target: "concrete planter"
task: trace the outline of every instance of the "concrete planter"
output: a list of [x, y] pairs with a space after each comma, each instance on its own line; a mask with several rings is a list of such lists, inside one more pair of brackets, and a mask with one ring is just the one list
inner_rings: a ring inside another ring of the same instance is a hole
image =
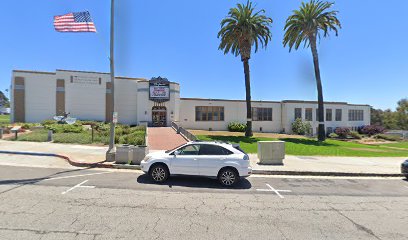
[[258, 154], [259, 164], [268, 165], [283, 165], [283, 160], [285, 157], [285, 142], [283, 141], [259, 141], [258, 144]]
[[124, 164], [128, 164], [133, 158], [133, 147], [134, 146], [125, 144], [126, 145], [120, 145], [116, 147], [115, 163]]
[[147, 154], [148, 152], [148, 147], [146, 146], [136, 146], [132, 147], [133, 154], [132, 155], [131, 164], [138, 165], [140, 165], [141, 162]]

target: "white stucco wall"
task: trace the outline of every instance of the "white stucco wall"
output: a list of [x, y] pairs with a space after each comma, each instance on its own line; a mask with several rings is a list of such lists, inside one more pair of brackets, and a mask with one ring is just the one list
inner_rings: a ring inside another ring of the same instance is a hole
[[114, 110], [118, 112], [118, 121], [123, 124], [136, 125], [138, 121], [137, 113], [138, 103], [137, 94], [138, 84], [138, 80], [133, 80], [121, 78], [115, 78], [115, 103], [116, 109]]
[[[88, 120], [105, 121], [105, 109], [106, 105], [105, 101], [106, 89], [106, 82], [110, 81], [109, 74], [66, 71], [57, 71], [56, 79], [65, 79], [65, 111], [70, 113], [70, 116], [82, 120]], [[101, 84], [97, 83], [75, 82], [77, 81], [71, 82], [71, 76], [80, 78], [95, 79], [101, 78]]]
[[[213, 130], [227, 130], [227, 127], [230, 122], [237, 122], [246, 123], [246, 105], [245, 101], [225, 100], [196, 99], [182, 99], [180, 101], [180, 117], [179, 121], [182, 126], [188, 129], [202, 129], [207, 130], [211, 128]], [[253, 127], [254, 131], [260, 131], [261, 126], [263, 132], [279, 132], [281, 128], [281, 114], [280, 103], [276, 102], [268, 102], [253, 102], [252, 107], [272, 108], [273, 110], [272, 116], [274, 120], [270, 121], [253, 121]], [[224, 106], [224, 121], [196, 121], [195, 116], [195, 106]]]
[[[11, 96], [13, 102], [14, 77], [24, 77], [25, 89], [25, 122], [40, 122], [44, 120], [52, 118], [55, 114], [56, 110], [56, 85], [55, 74], [43, 73], [38, 73], [34, 74], [27, 72], [13, 72]], [[13, 116], [14, 111], [14, 104], [11, 104], [12, 108], [11, 113]], [[14, 118], [12, 115], [12, 121], [14, 121]]]

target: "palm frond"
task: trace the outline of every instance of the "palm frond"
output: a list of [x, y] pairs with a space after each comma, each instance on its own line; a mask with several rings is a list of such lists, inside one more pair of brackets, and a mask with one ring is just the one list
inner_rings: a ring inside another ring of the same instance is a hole
[[308, 3], [302, 2], [301, 6], [299, 10], [294, 10], [292, 15], [288, 17], [284, 28], [285, 32], [283, 41], [283, 45], [289, 47], [290, 52], [293, 48], [297, 50], [303, 42], [303, 47], [309, 47], [311, 39], [316, 39], [322, 36], [325, 37], [329, 36], [329, 31], [334, 31], [336, 36], [338, 36], [338, 30], [341, 29], [341, 24], [337, 17], [338, 11], [328, 11], [335, 3], [318, 0], [310, 0]]
[[255, 46], [254, 51], [257, 52], [260, 46], [265, 49], [272, 38], [272, 35], [270, 29], [273, 20], [265, 15], [265, 10], [256, 11], [251, 1], [247, 1], [246, 5], [238, 3], [236, 7], [230, 9], [227, 17], [220, 22], [221, 28], [217, 36], [220, 40], [219, 50], [223, 50], [224, 54], [231, 53], [236, 56], [241, 55], [242, 59], [248, 58], [249, 60], [252, 46]]

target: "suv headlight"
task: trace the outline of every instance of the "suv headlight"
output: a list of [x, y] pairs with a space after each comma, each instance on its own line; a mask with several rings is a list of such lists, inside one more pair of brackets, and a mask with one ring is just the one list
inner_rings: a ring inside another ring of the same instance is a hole
[[147, 155], [146, 157], [145, 155], [145, 159], [144, 157], [143, 161], [148, 162], [152, 157]]

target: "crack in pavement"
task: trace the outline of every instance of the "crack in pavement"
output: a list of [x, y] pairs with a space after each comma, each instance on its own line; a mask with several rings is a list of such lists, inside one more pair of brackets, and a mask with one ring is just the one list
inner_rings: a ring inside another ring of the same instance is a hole
[[353, 224], [357, 229], [366, 233], [370, 235], [376, 239], [380, 240], [382, 239], [377, 236], [376, 236], [372, 230], [362, 225], [355, 222], [355, 221], [348, 217], [338, 210], [332, 207], [331, 207], [333, 210]]

